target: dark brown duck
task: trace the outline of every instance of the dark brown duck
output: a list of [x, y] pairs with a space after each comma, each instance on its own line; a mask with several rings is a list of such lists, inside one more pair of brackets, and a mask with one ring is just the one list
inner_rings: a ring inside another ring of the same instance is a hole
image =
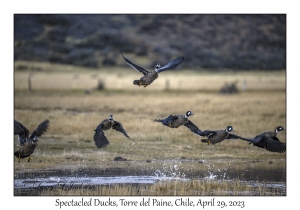
[[14, 135], [18, 135], [18, 139], [20, 143], [20, 147], [18, 151], [14, 152], [14, 155], [18, 158], [18, 162], [20, 162], [20, 159], [23, 158], [29, 157], [28, 162], [31, 160], [30, 156], [34, 151], [37, 146], [37, 142], [39, 137], [41, 137], [44, 132], [46, 132], [47, 129], [49, 125], [49, 120], [46, 120], [41, 123], [31, 135], [29, 138], [29, 132], [27, 128], [22, 125], [22, 124], [15, 120], [14, 121]]
[[263, 148], [271, 152], [275, 152], [282, 153], [286, 151], [286, 143], [280, 142], [280, 141], [277, 137], [278, 132], [285, 130], [282, 126], [278, 126], [274, 131], [270, 131], [262, 133], [258, 135], [253, 138], [249, 138], [239, 137], [241, 139], [247, 141], [251, 144], [258, 147]]
[[111, 128], [122, 133], [128, 138], [130, 138], [127, 134], [121, 123], [113, 119], [113, 115], [110, 115], [109, 119], [106, 119], [101, 122], [94, 131], [95, 131], [94, 135], [94, 139], [95, 143], [98, 148], [102, 148], [108, 145], [109, 143], [104, 133], [104, 131], [111, 129]]
[[129, 66], [130, 66], [139, 72], [141, 72], [144, 76], [142, 77], [138, 80], [134, 80], [133, 83], [135, 85], [147, 87], [149, 85], [156, 79], [158, 78], [158, 74], [163, 71], [170, 69], [172, 69], [179, 65], [184, 61], [184, 57], [179, 57], [171, 61], [164, 66], [161, 67], [159, 63], [156, 66], [154, 70], [155, 71], [149, 71], [135, 64], [129, 60], [121, 53], [121, 54], [123, 58]]
[[234, 132], [234, 130], [232, 126], [227, 126], [225, 130], [207, 130], [203, 131], [203, 136], [205, 136], [208, 138], [206, 139], [201, 139], [202, 142], [210, 144], [210, 143], [214, 144], [219, 143], [226, 139], [231, 139], [231, 138], [235, 139], [238, 137], [234, 135], [229, 133], [230, 132]]
[[202, 135], [202, 131], [193, 123], [188, 119], [188, 117], [194, 114], [190, 111], [187, 111], [185, 115], [180, 114], [178, 115], [171, 115], [168, 117], [164, 119], [157, 119], [153, 120], [156, 122], [160, 122], [164, 125], [171, 128], [177, 128], [182, 125], [187, 127], [192, 132], [200, 136]]

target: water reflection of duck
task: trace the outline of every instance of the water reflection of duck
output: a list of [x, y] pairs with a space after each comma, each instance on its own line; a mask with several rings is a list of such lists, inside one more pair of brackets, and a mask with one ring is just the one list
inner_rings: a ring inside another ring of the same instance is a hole
[[180, 64], [184, 61], [184, 57], [179, 57], [171, 61], [164, 66], [161, 67], [159, 63], [156, 66], [154, 71], [149, 71], [135, 64], [126, 58], [125, 58], [123, 54], [121, 53], [122, 56], [126, 63], [139, 72], [143, 73], [145, 75], [138, 80], [134, 80], [132, 84], [146, 87], [151, 84], [154, 80], [158, 78], [158, 74], [163, 71], [174, 68]]
[[280, 142], [276, 135], [277, 135], [278, 132], [285, 130], [282, 126], [278, 126], [274, 131], [265, 132], [254, 137], [255, 138], [251, 138], [237, 137], [239, 138], [247, 141], [251, 144], [258, 147], [263, 148], [269, 151], [274, 152], [282, 153], [286, 151], [286, 143]]
[[95, 131], [94, 138], [95, 143], [98, 148], [101, 148], [107, 146], [109, 143], [104, 133], [104, 131], [111, 129], [111, 128], [122, 133], [128, 138], [130, 138], [127, 134], [121, 123], [113, 119], [113, 115], [110, 115], [109, 119], [106, 119], [101, 122], [94, 131]]
[[203, 131], [203, 136], [205, 136], [208, 138], [206, 139], [201, 139], [202, 142], [210, 144], [210, 143], [214, 144], [219, 143], [226, 139], [237, 139], [235, 138], [239, 137], [229, 133], [230, 132], [234, 132], [234, 130], [232, 126], [227, 126], [225, 130], [207, 130]]
[[18, 158], [18, 162], [20, 162], [20, 158], [24, 158], [29, 157], [28, 162], [31, 160], [30, 156], [34, 151], [37, 146], [38, 137], [41, 137], [43, 133], [47, 130], [49, 124], [49, 120], [46, 120], [39, 124], [39, 126], [34, 131], [29, 138], [29, 132], [27, 128], [22, 125], [22, 124], [15, 120], [14, 121], [14, 135], [18, 135], [18, 139], [20, 143], [20, 149], [13, 154]]

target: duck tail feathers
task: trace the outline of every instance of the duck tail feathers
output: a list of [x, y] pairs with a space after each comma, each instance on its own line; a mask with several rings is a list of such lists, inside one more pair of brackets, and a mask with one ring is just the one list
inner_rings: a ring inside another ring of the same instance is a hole
[[163, 119], [155, 119], [152, 121], [159, 122], [163, 122], [165, 120]]

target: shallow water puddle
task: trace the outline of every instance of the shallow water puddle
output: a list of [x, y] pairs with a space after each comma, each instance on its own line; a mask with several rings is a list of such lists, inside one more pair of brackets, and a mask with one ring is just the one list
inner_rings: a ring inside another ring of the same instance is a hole
[[46, 186], [72, 186], [78, 185], [82, 186], [87, 185], [98, 185], [121, 184], [151, 184], [155, 183], [159, 181], [184, 180], [189, 180], [187, 179], [171, 177], [144, 176], [143, 176], [118, 176], [114, 177], [50, 177], [44, 178], [22, 179], [14, 179], [14, 188], [32, 188]]
[[[192, 179], [173, 177], [169, 177], [147, 176], [117, 176], [113, 177], [50, 177], [44, 178], [22, 179], [16, 179], [14, 182], [14, 186], [15, 190], [22, 190], [16, 194], [25, 195], [33, 190], [52, 190], [56, 188], [67, 191], [77, 189], [93, 189], [97, 186], [101, 186], [119, 184], [153, 184], [159, 182], [163, 182], [175, 180], [180, 181], [188, 181]], [[240, 180], [241, 184], [245, 184], [252, 188], [256, 188], [263, 187], [268, 188], [271, 192], [275, 190], [280, 193], [277, 195], [286, 195], [286, 183], [282, 182], [268, 182], [246, 181], [241, 181]], [[201, 179], [208, 179], [217, 182], [230, 182], [234, 183], [234, 180], [225, 180], [217, 179], [216, 176], [208, 176]], [[242, 192], [242, 191], [238, 193], [241, 195], [251, 195], [252, 192]], [[232, 192], [226, 192], [228, 196]], [[231, 194], [235, 195], [236, 191]], [[198, 179], [200, 181], [202, 180]]]
[[179, 161], [167, 161], [137, 162], [124, 161], [113, 164], [116, 166], [109, 168], [81, 168], [74, 170], [62, 170], [32, 171], [26, 170], [15, 174], [14, 184], [14, 188], [22, 190], [31, 189], [45, 189], [53, 187], [64, 188], [76, 187], [76, 186], [88, 188], [92, 186], [99, 186], [121, 184], [153, 184], [159, 182], [163, 182], [177, 180], [177, 181], [204, 180], [211, 180], [214, 182], [234, 182], [238, 181], [251, 187], [258, 187], [260, 186], [272, 189], [277, 189], [285, 195], [286, 189], [286, 172], [285, 161], [278, 161], [271, 164], [263, 162], [227, 161], [198, 161], [183, 160]]

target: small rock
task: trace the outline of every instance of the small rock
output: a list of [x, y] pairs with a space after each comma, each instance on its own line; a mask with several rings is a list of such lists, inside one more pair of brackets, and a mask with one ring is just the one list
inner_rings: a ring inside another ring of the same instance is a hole
[[126, 161], [127, 159], [120, 157], [116, 157], [115, 156], [114, 161]]

